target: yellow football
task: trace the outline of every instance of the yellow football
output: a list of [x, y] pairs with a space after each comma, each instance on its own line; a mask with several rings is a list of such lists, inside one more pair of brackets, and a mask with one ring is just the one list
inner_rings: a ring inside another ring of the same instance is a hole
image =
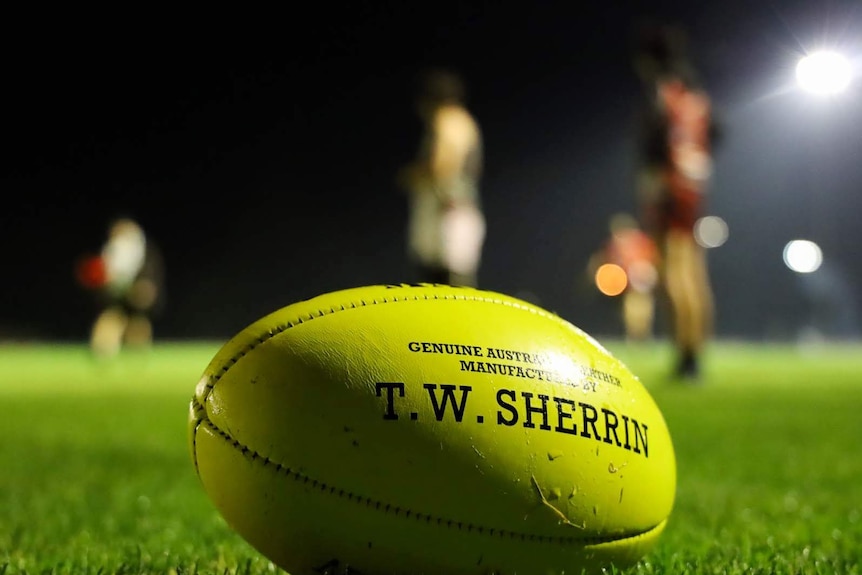
[[204, 489], [229, 525], [265, 556], [292, 575], [335, 574], [574, 574], [586, 569], [633, 564], [652, 548], [671, 514], [676, 488], [675, 458], [670, 434], [659, 408], [637, 377], [588, 335], [560, 317], [517, 298], [483, 290], [434, 285], [349, 288], [290, 305], [255, 322], [225, 344], [206, 369], [190, 404], [189, 437], [193, 462]]

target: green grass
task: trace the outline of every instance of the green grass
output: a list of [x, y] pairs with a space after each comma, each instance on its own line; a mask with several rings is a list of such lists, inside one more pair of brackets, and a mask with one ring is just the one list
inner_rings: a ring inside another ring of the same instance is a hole
[[[0, 541], [0, 575], [36, 574], [177, 573], [271, 573], [277, 570], [228, 528], [207, 499], [194, 474], [186, 444], [186, 409], [195, 384], [218, 345], [161, 345], [148, 354], [127, 354], [112, 363], [94, 363], [83, 346], [0, 346]], [[610, 344], [610, 348], [641, 376], [661, 407], [672, 432], [678, 461], [678, 499], [668, 527], [653, 552], [626, 574], [862, 574], [862, 347], [824, 347], [802, 353], [794, 348], [714, 344], [707, 359], [705, 382], [698, 387], [675, 385], [664, 380], [671, 353], [663, 344], [639, 347]]]

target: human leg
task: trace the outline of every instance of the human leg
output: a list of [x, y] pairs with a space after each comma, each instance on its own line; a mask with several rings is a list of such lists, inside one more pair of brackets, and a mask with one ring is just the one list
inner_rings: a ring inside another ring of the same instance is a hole
[[125, 341], [129, 346], [137, 348], [146, 348], [150, 346], [152, 342], [153, 334], [152, 321], [144, 314], [134, 314], [129, 319], [124, 336]]
[[91, 349], [96, 356], [101, 358], [115, 356], [120, 350], [128, 321], [126, 314], [118, 307], [111, 306], [107, 308], [100, 313], [92, 327], [90, 338]]
[[631, 289], [626, 291], [623, 297], [623, 317], [627, 339], [634, 341], [643, 341], [649, 339], [652, 334], [652, 330], [654, 313], [654, 306], [653, 297], [651, 293]]
[[686, 377], [697, 377], [699, 373], [699, 362], [702, 350], [712, 328], [713, 300], [707, 274], [704, 250], [696, 243], [691, 235], [682, 230], [671, 230], [667, 235], [665, 242], [665, 285], [672, 309], [674, 337], [674, 342], [679, 358], [677, 374]]

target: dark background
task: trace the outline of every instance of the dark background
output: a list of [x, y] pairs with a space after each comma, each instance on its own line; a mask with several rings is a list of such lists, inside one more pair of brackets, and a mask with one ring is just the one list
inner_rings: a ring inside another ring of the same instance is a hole
[[[827, 101], [799, 93], [793, 76], [796, 60], [808, 50], [830, 45], [857, 59], [862, 52], [862, 5], [858, 2], [725, 2], [668, 2], [524, 3], [508, 9], [487, 1], [438, 4], [388, 2], [281, 6], [280, 11], [228, 8], [220, 12], [82, 12], [9, 15], [2, 43], [4, 145], [0, 231], [4, 257], [0, 337], [84, 340], [95, 312], [91, 299], [74, 281], [73, 262], [83, 253], [100, 249], [109, 219], [120, 213], [135, 216], [162, 249], [167, 265], [167, 308], [156, 324], [156, 338], [224, 338], [272, 310], [316, 294], [352, 286], [415, 280], [405, 256], [406, 199], [395, 185], [395, 172], [415, 153], [420, 126], [412, 111], [413, 77], [427, 65], [448, 65], [461, 72], [468, 84], [470, 105], [484, 131], [487, 164], [482, 190], [489, 225], [479, 286], [531, 299], [596, 335], [621, 334], [616, 301], [599, 295], [584, 274], [588, 257], [605, 239], [608, 216], [634, 207], [634, 112], [640, 90], [630, 62], [633, 26], [646, 18], [683, 24], [691, 37], [692, 55], [725, 126], [708, 210], [729, 222], [730, 241], [709, 253], [718, 309], [718, 336], [758, 340], [796, 338], [814, 328], [827, 337], [858, 337], [857, 309], [862, 303], [862, 197], [862, 107], [858, 87]], [[815, 240], [824, 250], [825, 266], [807, 277], [792, 273], [781, 261], [782, 246], [795, 237]]]

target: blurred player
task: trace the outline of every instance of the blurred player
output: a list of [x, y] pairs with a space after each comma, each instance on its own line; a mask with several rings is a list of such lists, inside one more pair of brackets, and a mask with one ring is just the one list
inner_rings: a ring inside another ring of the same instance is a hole
[[417, 265], [421, 282], [475, 286], [485, 235], [485, 221], [480, 202], [479, 183], [482, 166], [482, 138], [477, 122], [465, 106], [463, 85], [457, 75], [444, 71], [434, 71], [425, 75], [416, 101], [417, 111], [423, 123], [424, 135], [417, 158], [399, 173], [399, 182], [409, 195], [408, 248], [410, 258]]
[[591, 257], [588, 271], [600, 284], [601, 278], [596, 275], [603, 264], [613, 264], [624, 272], [622, 291], [614, 290], [622, 299], [622, 313], [626, 336], [629, 341], [644, 341], [650, 339], [653, 334], [655, 289], [658, 279], [659, 253], [653, 239], [640, 229], [635, 218], [628, 214], [619, 213], [613, 216], [610, 221], [610, 237], [602, 249]]
[[128, 218], [120, 218], [111, 223], [108, 232], [108, 237], [99, 255], [85, 257], [77, 264], [76, 275], [80, 284], [96, 293], [101, 310], [91, 329], [90, 343], [93, 353], [99, 357], [116, 356], [124, 343], [139, 348], [150, 346], [153, 337], [152, 316], [160, 307], [163, 295], [163, 263], [159, 251], [136, 222]]
[[657, 26], [642, 29], [634, 64], [645, 88], [645, 108], [642, 147], [642, 166], [638, 189], [645, 229], [654, 236], [662, 255], [661, 279], [671, 305], [673, 336], [678, 355], [676, 374], [680, 377], [693, 380], [699, 376], [701, 352], [712, 330], [713, 314], [713, 297], [708, 276], [705, 250], [695, 242], [693, 230], [696, 221], [702, 214], [704, 198], [712, 172], [712, 153], [716, 131], [709, 97], [698, 84], [687, 56], [683, 33], [675, 28]]

